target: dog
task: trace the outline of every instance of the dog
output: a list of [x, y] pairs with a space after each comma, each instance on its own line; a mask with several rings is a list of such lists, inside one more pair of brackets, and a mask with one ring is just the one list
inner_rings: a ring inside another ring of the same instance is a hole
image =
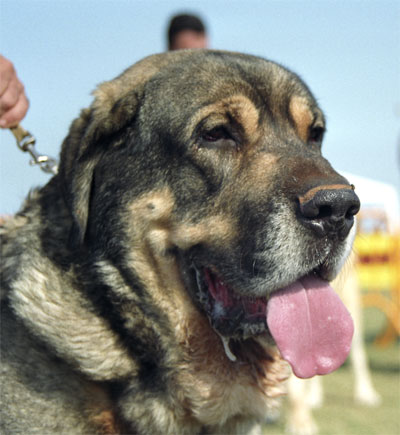
[[2, 425], [5, 433], [120, 433], [131, 434], [257, 433], [258, 423], [277, 410], [289, 372], [287, 360], [299, 377], [328, 373], [341, 365], [349, 352], [352, 333], [351, 318], [327, 283], [338, 273], [351, 249], [359, 200], [352, 185], [335, 171], [320, 152], [326, 120], [310, 90], [298, 76], [278, 64], [255, 56], [221, 51], [186, 50], [149, 56], [96, 89], [93, 102], [72, 124], [61, 149], [59, 172], [43, 187], [30, 194], [18, 214], [2, 226]]

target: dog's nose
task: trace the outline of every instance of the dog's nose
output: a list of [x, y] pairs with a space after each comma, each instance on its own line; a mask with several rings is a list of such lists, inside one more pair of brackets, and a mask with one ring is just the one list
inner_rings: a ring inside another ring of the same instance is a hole
[[299, 203], [299, 218], [302, 224], [314, 231], [317, 236], [321, 237], [328, 236], [332, 238], [337, 237], [342, 240], [348, 235], [354, 223], [354, 215], [359, 211], [360, 203], [358, 196], [354, 193], [354, 187], [349, 185], [318, 186], [311, 189], [303, 195], [298, 197]]

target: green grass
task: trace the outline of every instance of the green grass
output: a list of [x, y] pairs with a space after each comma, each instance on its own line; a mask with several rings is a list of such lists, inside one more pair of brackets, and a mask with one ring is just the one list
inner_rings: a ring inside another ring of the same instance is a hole
[[[353, 389], [354, 381], [350, 365], [346, 364], [336, 372], [323, 378], [324, 398], [324, 404], [322, 408], [313, 411], [314, 418], [318, 425], [320, 435], [400, 435], [400, 342], [393, 343], [386, 347], [379, 347], [373, 342], [385, 326], [386, 322], [382, 313], [374, 308], [364, 309], [364, 322], [366, 345], [373, 382], [376, 389], [382, 397], [382, 403], [379, 407], [373, 408], [356, 404], [353, 399]], [[276, 435], [285, 433], [285, 415], [287, 411], [287, 404], [285, 403], [281, 417], [276, 423], [265, 426], [264, 434]]]

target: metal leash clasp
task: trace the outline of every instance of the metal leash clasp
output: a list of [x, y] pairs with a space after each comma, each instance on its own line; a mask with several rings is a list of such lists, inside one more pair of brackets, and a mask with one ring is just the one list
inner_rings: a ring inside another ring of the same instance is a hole
[[33, 135], [19, 125], [15, 127], [9, 128], [15, 137], [17, 142], [17, 146], [24, 152], [28, 152], [32, 158], [30, 162], [31, 165], [39, 165], [40, 169], [47, 173], [57, 174], [58, 170], [58, 165], [56, 160], [46, 155], [43, 155], [37, 152], [35, 148], [35, 144], [36, 140]]

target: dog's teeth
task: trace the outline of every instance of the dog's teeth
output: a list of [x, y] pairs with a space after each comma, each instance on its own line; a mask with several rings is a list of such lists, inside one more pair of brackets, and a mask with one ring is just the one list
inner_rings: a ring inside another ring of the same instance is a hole
[[237, 361], [237, 359], [235, 355], [232, 352], [229, 346], [229, 338], [223, 337], [223, 336], [219, 334], [223, 344], [225, 352], [228, 358], [233, 362]]

